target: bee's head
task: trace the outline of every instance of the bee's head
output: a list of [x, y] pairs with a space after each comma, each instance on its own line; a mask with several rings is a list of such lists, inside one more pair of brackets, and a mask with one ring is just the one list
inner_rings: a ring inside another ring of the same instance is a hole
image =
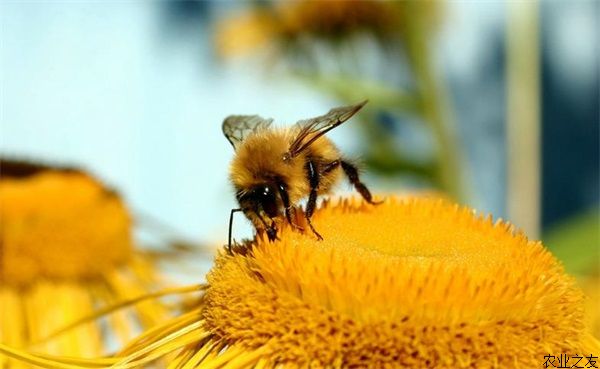
[[237, 191], [237, 199], [245, 214], [253, 213], [262, 218], [263, 214], [270, 218], [275, 218], [280, 215], [280, 211], [278, 203], [277, 194], [275, 186], [266, 183], [252, 187], [249, 191]]

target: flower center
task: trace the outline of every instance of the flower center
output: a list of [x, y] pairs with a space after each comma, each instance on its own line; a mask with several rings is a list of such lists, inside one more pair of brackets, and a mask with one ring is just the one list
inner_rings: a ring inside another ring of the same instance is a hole
[[131, 236], [131, 221], [125, 208], [118, 196], [84, 173], [69, 169], [52, 169], [39, 165], [6, 161], [2, 161], [2, 176], [0, 180], [0, 282], [27, 285], [38, 278], [83, 278], [92, 277], [125, 260], [130, 256], [132, 247]]
[[[229, 344], [255, 348], [269, 346], [278, 361], [303, 361], [331, 365], [342, 362], [344, 367], [392, 364], [404, 357], [409, 367], [432, 367], [432, 361], [456, 350], [464, 350], [462, 360], [473, 360], [471, 354], [476, 351], [485, 360], [514, 364], [514, 353], [525, 348], [542, 356], [528, 355], [529, 360], [538, 360], [548, 353], [551, 345], [556, 352], [569, 352], [568, 336], [575, 343], [582, 328], [581, 294], [564, 274], [558, 262], [537, 242], [528, 241], [523, 235], [514, 233], [510, 225], [474, 215], [472, 211], [440, 200], [423, 198], [400, 200], [393, 198], [376, 207], [349, 201], [323, 207], [315, 214], [313, 224], [325, 239], [319, 242], [309, 233], [302, 234], [284, 226], [278, 242], [270, 243], [260, 238], [249, 244], [252, 250], [246, 254], [221, 255], [208, 278], [209, 285], [203, 314], [208, 328]], [[551, 330], [557, 339], [539, 343]], [[458, 367], [458, 363], [447, 363], [447, 367]]]

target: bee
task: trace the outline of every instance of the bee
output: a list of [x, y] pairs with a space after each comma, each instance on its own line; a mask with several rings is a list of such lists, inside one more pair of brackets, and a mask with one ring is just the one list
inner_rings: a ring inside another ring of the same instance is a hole
[[298, 202], [307, 199], [304, 215], [312, 233], [321, 241], [321, 235], [316, 231], [311, 222], [318, 197], [329, 193], [344, 174], [359, 193], [369, 204], [377, 204], [366, 186], [360, 181], [357, 167], [349, 161], [344, 159], [335, 144], [324, 135], [348, 120], [368, 102], [364, 101], [354, 105], [333, 108], [327, 114], [313, 118], [299, 121], [293, 126], [285, 128], [271, 128], [272, 119], [266, 119], [256, 115], [233, 115], [226, 118], [222, 125], [222, 131], [235, 150], [235, 155], [230, 166], [230, 178], [239, 207], [230, 210], [228, 248], [231, 253], [231, 238], [233, 214], [240, 211], [251, 221], [256, 230], [264, 230], [271, 241], [277, 239], [277, 227], [276, 220], [284, 219], [296, 229], [303, 229], [292, 221]]

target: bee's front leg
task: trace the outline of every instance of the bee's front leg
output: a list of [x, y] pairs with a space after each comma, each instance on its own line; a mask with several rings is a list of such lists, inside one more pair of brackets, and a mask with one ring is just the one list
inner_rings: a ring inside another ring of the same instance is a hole
[[277, 239], [277, 229], [275, 225], [274, 224], [270, 226], [266, 228], [266, 230], [269, 241], [273, 242], [274, 241]]
[[306, 165], [307, 172], [309, 183], [311, 188], [308, 201], [306, 207], [305, 215], [308, 224], [313, 233], [316, 235], [319, 240], [323, 240], [323, 238], [315, 229], [312, 224], [310, 219], [314, 212], [316, 206], [317, 194], [317, 190], [319, 183], [319, 173], [315, 163], [309, 160]]
[[270, 218], [261, 210], [254, 212], [255, 218], [253, 218], [261, 223], [254, 223], [256, 228], [257, 232], [266, 232], [269, 241], [275, 241], [277, 238], [277, 226], [274, 220]]
[[295, 208], [291, 206], [287, 189], [287, 185], [281, 180], [277, 182], [278, 188], [282, 201], [284, 209], [284, 213], [287, 221], [293, 227], [301, 231], [304, 229], [292, 221], [292, 210], [295, 216]]

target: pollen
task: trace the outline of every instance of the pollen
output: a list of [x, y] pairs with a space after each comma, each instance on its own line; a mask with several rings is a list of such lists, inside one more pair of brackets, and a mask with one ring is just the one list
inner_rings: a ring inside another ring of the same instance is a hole
[[13, 177], [8, 173], [3, 172], [0, 185], [0, 277], [3, 283], [26, 284], [38, 278], [58, 279], [63, 278], [86, 278], [96, 276], [128, 259], [132, 254], [131, 220], [125, 207], [120, 198], [97, 181], [84, 173], [75, 171], [56, 171], [48, 170], [33, 175]]
[[234, 249], [233, 255], [221, 251], [208, 277], [205, 294], [197, 308], [158, 329], [160, 336], [144, 335], [122, 353], [120, 365], [141, 365], [167, 352], [180, 351], [171, 363], [173, 368], [211, 367], [248, 368], [521, 368], [542, 366], [546, 355], [598, 352], [598, 341], [590, 335], [584, 322], [584, 296], [556, 259], [537, 241], [530, 240], [508, 223], [479, 215], [472, 210], [435, 197], [391, 198], [376, 207], [354, 199], [347, 199], [323, 204], [313, 217], [313, 223], [324, 239], [320, 242], [309, 232], [302, 233], [287, 226], [281, 228], [278, 241], [271, 242], [261, 235]]

